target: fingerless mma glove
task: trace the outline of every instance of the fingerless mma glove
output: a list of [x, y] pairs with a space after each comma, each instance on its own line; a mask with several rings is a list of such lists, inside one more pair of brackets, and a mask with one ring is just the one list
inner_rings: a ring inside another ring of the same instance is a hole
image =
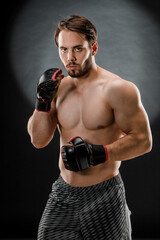
[[59, 81], [57, 79], [56, 81], [57, 74], [62, 73], [62, 70], [57, 68], [51, 68], [44, 72], [44, 73], [40, 78], [37, 87], [37, 96], [35, 108], [39, 111], [43, 111], [46, 112], [50, 111], [52, 99], [54, 98], [56, 94], [58, 89], [58, 85]]
[[103, 163], [108, 160], [107, 151], [106, 147], [102, 145], [98, 145], [88, 144], [83, 141], [80, 137], [76, 137], [72, 139], [71, 139], [69, 143], [70, 143], [74, 146], [62, 146], [61, 150], [61, 154], [62, 158], [65, 168], [71, 171], [80, 171], [88, 168], [92, 165], [93, 166]]

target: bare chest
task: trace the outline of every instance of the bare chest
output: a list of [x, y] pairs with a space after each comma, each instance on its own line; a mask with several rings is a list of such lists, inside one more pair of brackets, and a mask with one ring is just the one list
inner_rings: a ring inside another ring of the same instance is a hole
[[65, 97], [60, 96], [57, 100], [57, 105], [56, 103], [58, 120], [60, 127], [61, 127], [65, 129], [84, 128], [90, 130], [95, 130], [100, 128], [104, 128], [110, 125], [113, 121], [113, 115], [112, 111], [108, 105], [107, 105], [102, 96], [102, 92], [101, 88], [92, 88], [90, 89], [82, 91], [84, 92], [79, 92], [75, 90], [69, 92]]

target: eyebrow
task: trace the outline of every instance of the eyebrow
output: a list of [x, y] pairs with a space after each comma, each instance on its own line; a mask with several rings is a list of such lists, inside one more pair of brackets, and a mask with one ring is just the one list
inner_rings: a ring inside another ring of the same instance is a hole
[[[83, 47], [83, 45], [79, 44], [80, 45], [76, 45], [71, 48], [74, 48]], [[68, 47], [60, 46], [60, 49], [66, 48]]]

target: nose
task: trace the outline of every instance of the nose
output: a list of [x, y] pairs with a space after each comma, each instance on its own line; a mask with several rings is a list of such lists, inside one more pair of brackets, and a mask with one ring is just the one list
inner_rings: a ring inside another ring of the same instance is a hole
[[67, 56], [67, 60], [70, 62], [77, 60], [76, 59], [75, 55], [74, 50], [71, 50], [71, 48], [68, 52]]

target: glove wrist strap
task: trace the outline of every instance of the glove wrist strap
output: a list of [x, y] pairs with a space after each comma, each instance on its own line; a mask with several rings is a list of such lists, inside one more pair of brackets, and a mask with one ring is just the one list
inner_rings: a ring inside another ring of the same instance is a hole
[[40, 100], [37, 98], [36, 100], [35, 107], [37, 111], [49, 112], [51, 108], [51, 102], [50, 101], [48, 102], [49, 101], [44, 101]]
[[90, 150], [91, 148], [92, 155], [91, 159], [92, 163], [90, 163], [94, 166], [98, 165], [102, 163], [103, 163], [108, 160], [108, 156], [106, 147], [102, 145], [95, 145], [89, 144]]

